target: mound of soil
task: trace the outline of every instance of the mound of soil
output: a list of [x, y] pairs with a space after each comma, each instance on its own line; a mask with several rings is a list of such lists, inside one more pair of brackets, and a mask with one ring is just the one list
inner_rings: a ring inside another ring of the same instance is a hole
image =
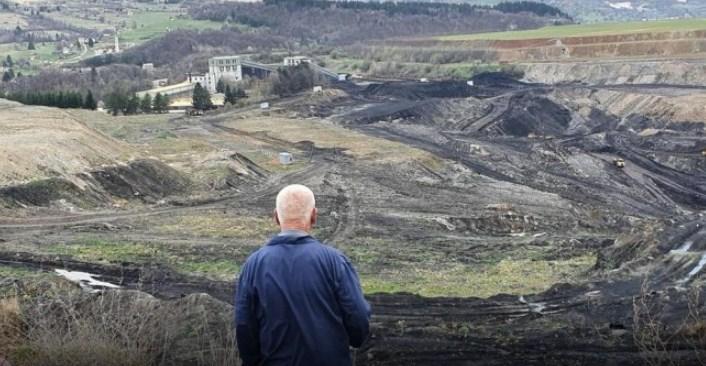
[[510, 101], [509, 108], [497, 122], [489, 127], [486, 131], [487, 133], [520, 137], [526, 137], [530, 135], [543, 136], [560, 136], [565, 134], [571, 120], [571, 112], [564, 107], [550, 100], [544, 96], [530, 93], [524, 93], [512, 97]]
[[102, 169], [76, 175], [70, 179], [64, 178], [53, 178], [35, 181], [30, 183], [0, 188], [0, 205], [7, 207], [32, 206], [50, 206], [58, 201], [80, 207], [87, 207], [110, 204], [116, 198], [152, 203], [171, 195], [186, 192], [190, 185], [189, 180], [180, 173], [161, 162], [154, 160], [147, 159], [133, 161], [128, 164], [107, 167]]
[[368, 97], [381, 96], [412, 100], [419, 100], [429, 98], [463, 98], [473, 96], [473, 90], [467, 83], [456, 81], [442, 81], [438, 82], [394, 82], [379, 84], [372, 84], [365, 89], [362, 94]]

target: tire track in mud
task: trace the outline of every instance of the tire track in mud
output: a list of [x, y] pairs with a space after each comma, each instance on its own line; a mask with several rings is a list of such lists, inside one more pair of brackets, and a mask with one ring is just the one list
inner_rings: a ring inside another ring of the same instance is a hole
[[329, 180], [334, 186], [338, 193], [338, 197], [342, 197], [344, 201], [342, 207], [343, 205], [346, 209], [340, 216], [336, 223], [336, 227], [334, 231], [325, 241], [331, 244], [340, 243], [353, 236], [358, 225], [358, 205], [355, 191], [352, 184], [346, 184], [343, 177], [337, 173], [334, 173]]

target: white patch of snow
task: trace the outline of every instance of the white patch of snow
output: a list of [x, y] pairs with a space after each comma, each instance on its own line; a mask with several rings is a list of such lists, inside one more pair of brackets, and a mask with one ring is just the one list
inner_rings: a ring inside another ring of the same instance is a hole
[[687, 283], [690, 279], [701, 271], [706, 265], [706, 253], [704, 253], [701, 258], [698, 264], [689, 272], [685, 278], [679, 281], [678, 282], [678, 283], [683, 284]]
[[693, 244], [693, 241], [689, 240], [691, 241], [686, 241], [682, 246], [677, 249], [673, 250], [670, 251], [671, 254], [683, 254], [687, 253]]
[[627, 1], [629, 2], [618, 2], [616, 3], [606, 2], [608, 6], [614, 9], [623, 9], [632, 10], [634, 9], [632, 3], [632, 2]]
[[58, 275], [63, 277], [72, 282], [79, 284], [83, 288], [93, 289], [94, 288], [120, 288], [120, 286], [110, 283], [102, 281], [97, 280], [93, 277], [98, 277], [100, 276], [84, 272], [69, 271], [60, 269], [55, 269], [55, 271]]

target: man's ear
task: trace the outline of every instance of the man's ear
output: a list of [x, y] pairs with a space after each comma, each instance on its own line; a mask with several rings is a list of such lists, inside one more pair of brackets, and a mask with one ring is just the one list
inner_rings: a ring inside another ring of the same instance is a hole
[[318, 212], [317, 208], [313, 208], [312, 210], [311, 219], [311, 227], [314, 227], [317, 221], [317, 216]]
[[279, 217], [278, 216], [277, 210], [275, 208], [273, 215], [273, 219], [275, 223], [277, 226], [281, 226]]

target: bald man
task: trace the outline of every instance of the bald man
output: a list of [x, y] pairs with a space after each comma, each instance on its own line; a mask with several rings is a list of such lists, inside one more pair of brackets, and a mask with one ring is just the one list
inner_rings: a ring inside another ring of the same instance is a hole
[[235, 317], [236, 335], [243, 366], [265, 365], [312, 366], [347, 366], [352, 364], [348, 346], [360, 347], [368, 335], [369, 329], [370, 307], [363, 296], [356, 271], [348, 259], [339, 251], [321, 243], [310, 235], [317, 219], [317, 212], [314, 195], [310, 189], [301, 185], [290, 185], [281, 190], [277, 196], [274, 218], [282, 231], [249, 257], [241, 271], [235, 298]]

